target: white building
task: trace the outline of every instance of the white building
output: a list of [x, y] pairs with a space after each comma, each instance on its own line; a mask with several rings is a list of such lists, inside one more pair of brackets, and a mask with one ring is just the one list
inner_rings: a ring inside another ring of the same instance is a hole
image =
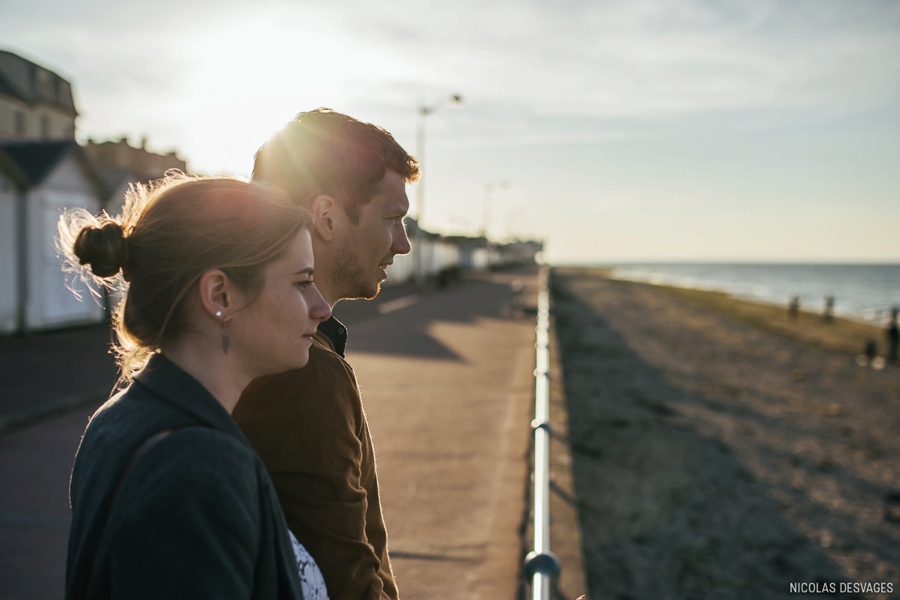
[[388, 277], [384, 285], [397, 284], [415, 280], [416, 270], [418, 264], [420, 279], [425, 280], [435, 278], [440, 282], [443, 277], [457, 277], [466, 271], [478, 271], [532, 265], [536, 263], [537, 255], [543, 250], [543, 243], [535, 241], [518, 241], [502, 244], [493, 243], [485, 237], [447, 236], [418, 229], [415, 219], [409, 218], [406, 221], [407, 232], [413, 247], [409, 254], [395, 256], [393, 265], [388, 271]]
[[99, 212], [108, 193], [99, 174], [82, 148], [73, 141], [47, 142], [19, 142], [5, 141], [0, 143], [0, 297], [0, 333], [20, 333], [102, 321], [105, 317], [104, 309], [79, 282], [83, 298], [80, 302], [67, 287], [67, 283], [55, 245], [58, 219], [65, 208], [83, 207], [92, 213]]
[[158, 154], [147, 151], [145, 137], [140, 147], [129, 146], [127, 138], [104, 142], [89, 141], [86, 148], [74, 142], [76, 114], [70, 83], [55, 73], [13, 53], [0, 50], [0, 334], [18, 333], [102, 321], [106, 313], [81, 284], [83, 301], [78, 301], [69, 289], [55, 247], [56, 223], [65, 208], [82, 207], [95, 214], [104, 209], [115, 215], [120, 211], [125, 192], [130, 184], [161, 178], [169, 168], [187, 172], [187, 164], [174, 151]]
[[163, 155], [147, 151], [147, 137], [142, 138], [140, 147], [131, 146], [126, 136], [116, 141], [97, 142], [89, 139], [84, 149], [102, 176], [105, 184], [110, 193], [103, 207], [110, 215], [119, 215], [122, 209], [125, 193], [133, 183], [146, 183], [164, 177], [167, 171], [173, 170], [188, 173], [187, 163], [173, 150]]
[[20, 190], [27, 188], [27, 180], [24, 175], [6, 155], [0, 152], [0, 332], [6, 333], [16, 331], [18, 327], [18, 300], [19, 296], [18, 265], [17, 261], [19, 237], [17, 233], [18, 226], [17, 219], [19, 211], [17, 205], [21, 195]]
[[51, 71], [8, 51], [0, 51], [0, 140], [72, 140], [75, 135], [75, 120], [77, 116], [70, 83]]

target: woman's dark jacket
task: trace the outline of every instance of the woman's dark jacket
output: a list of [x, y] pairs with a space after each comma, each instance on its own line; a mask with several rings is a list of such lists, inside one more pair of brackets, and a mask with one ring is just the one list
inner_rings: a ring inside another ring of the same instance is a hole
[[[161, 355], [156, 355], [128, 389], [111, 399], [93, 415], [80, 444], [73, 469], [70, 490], [73, 517], [67, 557], [66, 596], [67, 600], [116, 598], [129, 599], [289, 599], [302, 598], [296, 565], [284, 517], [265, 467], [226, 410], [199, 382]], [[121, 480], [121, 475], [141, 445], [159, 432], [174, 429], [143, 453]]]

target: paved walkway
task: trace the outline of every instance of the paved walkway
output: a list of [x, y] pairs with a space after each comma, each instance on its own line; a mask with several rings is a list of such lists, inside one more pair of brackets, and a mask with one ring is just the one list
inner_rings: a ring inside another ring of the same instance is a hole
[[[534, 318], [509, 310], [510, 286], [516, 279], [525, 285], [525, 304], [534, 304], [535, 273], [489, 275], [445, 291], [407, 287], [388, 288], [377, 302], [340, 303], [336, 312], [350, 326], [349, 359], [356, 369], [375, 442], [391, 553], [402, 597], [406, 600], [420, 598], [515, 599], [522, 551], [520, 529], [524, 515], [531, 413]], [[68, 522], [67, 482], [72, 458], [93, 405], [0, 438], [0, 600], [61, 598]], [[53, 360], [72, 359], [70, 382], [47, 376], [46, 387], [33, 393], [33, 398], [47, 398], [58, 385], [61, 393], [91, 393], [110, 376], [103, 364], [105, 334], [99, 329], [53, 334], [19, 341], [22, 349], [44, 348], [45, 356], [27, 360], [13, 351], [16, 340], [4, 339], [0, 354], [4, 370], [12, 358], [48, 374]], [[32, 404], [0, 385], [0, 413]], [[72, 337], [84, 336], [83, 344], [63, 350], [51, 343], [54, 334], [64, 348]], [[82, 357], [88, 363], [83, 370], [76, 367]]]
[[68, 485], [72, 461], [83, 431], [95, 407], [89, 407], [26, 430], [0, 438], [0, 583], [0, 597], [4, 600], [58, 600], [62, 598], [69, 522]]
[[0, 337], [0, 435], [29, 426], [49, 413], [58, 414], [89, 405], [97, 406], [107, 397], [117, 378], [117, 369], [109, 348], [111, 335], [107, 326], [90, 326], [66, 330], [34, 334], [27, 337]]
[[[421, 598], [514, 599], [522, 553], [520, 530], [524, 515], [534, 367], [534, 318], [509, 315], [509, 285], [516, 277], [507, 275], [476, 282], [351, 328], [348, 359], [357, 372], [375, 444], [391, 555], [401, 596], [408, 600]], [[520, 278], [523, 283], [535, 283], [534, 277]]]

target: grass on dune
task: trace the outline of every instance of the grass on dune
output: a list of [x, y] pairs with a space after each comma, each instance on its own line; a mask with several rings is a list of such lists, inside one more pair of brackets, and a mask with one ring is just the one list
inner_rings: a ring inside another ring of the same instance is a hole
[[660, 289], [698, 305], [709, 308], [752, 326], [795, 340], [817, 346], [854, 355], [862, 353], [866, 342], [871, 340], [878, 344], [879, 354], [884, 355], [886, 351], [886, 341], [885, 330], [875, 326], [835, 317], [830, 322], [826, 322], [822, 315], [801, 310], [797, 319], [789, 319], [787, 307], [782, 307], [738, 299], [722, 292], [681, 288], [670, 286], [656, 286]]
[[[723, 292], [644, 283], [635, 283], [639, 285], [649, 285], [697, 305], [710, 309], [752, 326], [793, 340], [855, 356], [863, 352], [867, 340], [876, 342], [879, 355], [887, 355], [887, 341], [884, 328], [836, 317], [827, 323], [821, 314], [801, 310], [797, 319], [789, 319], [787, 307], [740, 299]], [[612, 278], [613, 270], [606, 268], [594, 267], [574, 269], [597, 277]], [[559, 268], [562, 273], [571, 269]]]

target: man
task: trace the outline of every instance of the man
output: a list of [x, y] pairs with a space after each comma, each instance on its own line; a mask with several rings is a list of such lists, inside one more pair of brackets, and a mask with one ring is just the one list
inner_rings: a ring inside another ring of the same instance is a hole
[[[347, 329], [333, 317], [319, 326], [306, 368], [254, 381], [245, 391], [232, 414], [262, 458], [271, 475], [291, 530], [320, 566], [331, 600], [398, 599], [387, 550], [387, 537], [382, 515], [373, 446], [354, 371], [344, 359]], [[316, 286], [332, 308], [341, 299], [375, 298], [395, 255], [409, 253], [410, 247], [403, 221], [409, 206], [404, 184], [418, 179], [418, 165], [386, 131], [325, 108], [301, 114], [261, 148], [256, 157], [253, 179], [278, 185], [311, 211]]]
[[891, 317], [886, 331], [886, 335], [888, 339], [888, 361], [892, 364], [897, 364], [900, 359], [900, 327], [898, 327], [898, 315], [900, 315], [900, 308], [893, 307], [891, 311]]

